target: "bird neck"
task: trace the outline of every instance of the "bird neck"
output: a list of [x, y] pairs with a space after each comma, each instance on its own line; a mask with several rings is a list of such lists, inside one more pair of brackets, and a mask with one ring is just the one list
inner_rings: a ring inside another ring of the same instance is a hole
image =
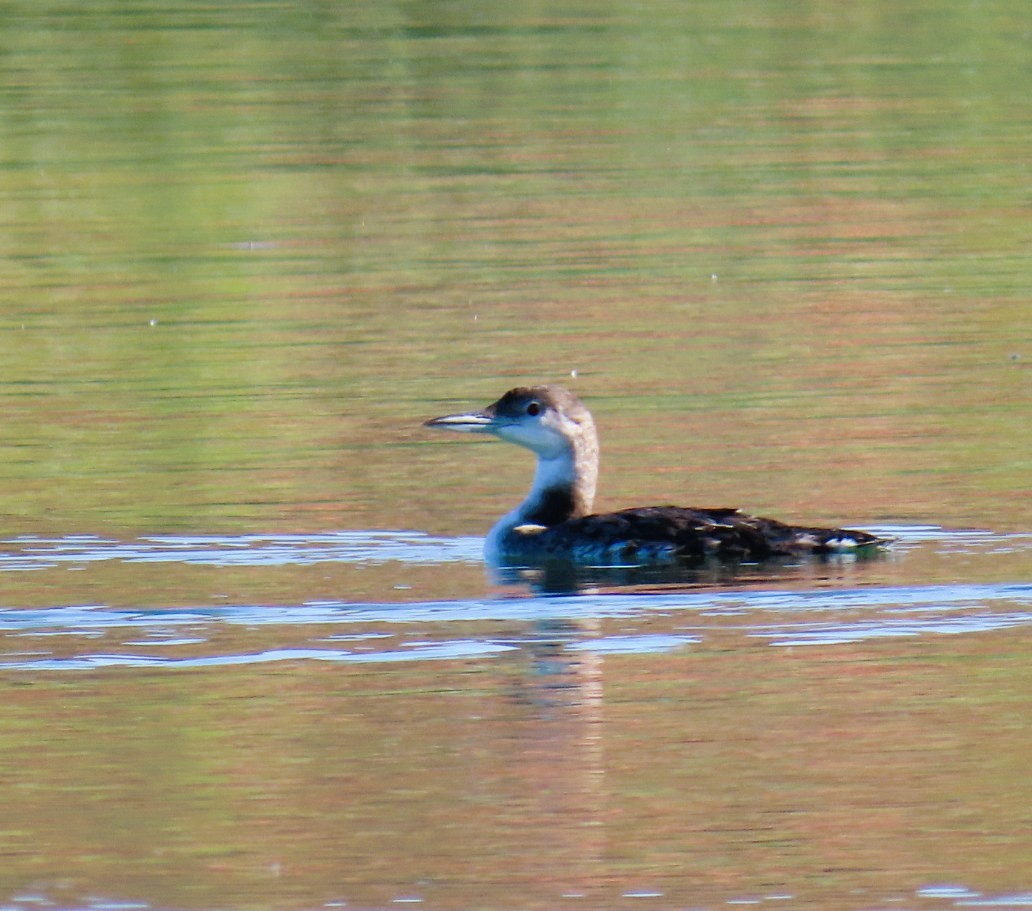
[[517, 510], [520, 524], [529, 524], [549, 527], [589, 513], [594, 499], [597, 470], [593, 466], [589, 472], [577, 462], [576, 451], [572, 449], [551, 458], [538, 457], [534, 479], [529, 493]]
[[532, 486], [522, 503], [499, 520], [491, 530], [485, 543], [485, 554], [490, 562], [497, 561], [505, 554], [516, 549], [513, 541], [524, 540], [524, 536], [515, 531], [522, 526], [552, 527], [573, 518], [589, 515], [594, 501], [598, 471], [599, 451], [597, 436], [590, 421], [582, 428], [583, 432], [570, 440], [566, 446], [546, 456], [539, 454]]
[[538, 455], [536, 470], [531, 488], [523, 502], [500, 522], [511, 528], [520, 525], [554, 526], [567, 520], [589, 514], [594, 501], [598, 469], [598, 444], [594, 434], [586, 434], [570, 441], [568, 446], [549, 456]]

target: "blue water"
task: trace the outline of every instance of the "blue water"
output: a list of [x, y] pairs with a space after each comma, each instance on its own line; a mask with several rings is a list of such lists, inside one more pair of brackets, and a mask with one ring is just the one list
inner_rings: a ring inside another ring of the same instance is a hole
[[[550, 640], [573, 652], [647, 653], [692, 647], [717, 630], [778, 647], [830, 645], [883, 638], [970, 634], [1032, 624], [1032, 584], [1024, 580], [881, 585], [860, 570], [831, 586], [803, 587], [798, 578], [771, 577], [768, 585], [664, 588], [643, 591], [616, 586], [548, 597], [512, 589], [469, 598], [391, 602], [315, 600], [294, 604], [227, 603], [191, 606], [72, 604], [0, 610], [0, 670], [87, 670], [105, 667], [179, 668], [292, 661], [385, 662], [492, 658], [536, 643], [545, 624]], [[87, 537], [14, 539], [0, 556], [0, 572], [72, 570], [101, 562], [226, 567], [276, 567], [330, 563], [440, 566], [479, 563], [479, 538], [439, 538], [412, 532], [343, 532], [335, 535], [157, 536], [126, 542]], [[906, 561], [910, 552], [930, 547], [936, 554], [983, 558], [1032, 551], [1032, 535], [999, 535], [981, 531], [951, 531], [925, 526], [880, 528], [898, 539], [891, 560]], [[227, 651], [215, 642], [220, 630], [236, 627], [265, 630], [262, 649], [245, 652]], [[626, 619], [612, 634], [599, 636], [589, 621]], [[102, 638], [104, 650], [90, 648], [91, 640]], [[470, 636], [471, 623], [482, 633]]]

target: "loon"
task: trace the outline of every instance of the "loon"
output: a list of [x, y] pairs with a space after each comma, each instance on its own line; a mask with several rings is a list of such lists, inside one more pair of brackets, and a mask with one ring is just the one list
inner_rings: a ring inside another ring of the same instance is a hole
[[672, 506], [637, 507], [604, 514], [591, 513], [598, 473], [599, 443], [592, 415], [577, 397], [559, 385], [514, 388], [483, 410], [442, 416], [424, 422], [426, 427], [493, 436], [526, 447], [537, 455], [537, 466], [531, 490], [523, 502], [494, 525], [485, 541], [485, 556], [490, 563], [531, 564], [555, 558], [578, 564], [644, 564], [706, 561], [755, 562], [782, 556], [821, 555], [877, 548], [890, 541], [859, 530], [793, 526], [771, 519], [747, 515], [734, 508], [707, 509]]

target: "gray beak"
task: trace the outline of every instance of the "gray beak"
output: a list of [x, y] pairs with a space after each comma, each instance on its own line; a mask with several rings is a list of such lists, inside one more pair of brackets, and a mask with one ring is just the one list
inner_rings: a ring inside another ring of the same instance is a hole
[[426, 421], [423, 426], [467, 433], [492, 433], [497, 426], [497, 421], [492, 415], [481, 412], [474, 412], [442, 416]]

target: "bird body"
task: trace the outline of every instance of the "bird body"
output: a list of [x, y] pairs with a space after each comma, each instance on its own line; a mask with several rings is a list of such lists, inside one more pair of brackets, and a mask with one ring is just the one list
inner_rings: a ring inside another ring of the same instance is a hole
[[603, 514], [591, 513], [597, 481], [599, 448], [593, 417], [577, 397], [559, 385], [514, 388], [482, 411], [448, 415], [425, 422], [428, 427], [490, 435], [531, 449], [537, 456], [537, 467], [531, 489], [524, 501], [495, 524], [485, 542], [485, 555], [490, 563], [533, 564], [552, 558], [592, 565], [673, 563], [718, 560], [753, 562], [782, 556], [817, 555], [875, 548], [888, 542], [870, 533], [847, 529], [793, 526], [775, 520], [747, 515], [734, 508], [707, 509], [675, 506], [636, 507]]

